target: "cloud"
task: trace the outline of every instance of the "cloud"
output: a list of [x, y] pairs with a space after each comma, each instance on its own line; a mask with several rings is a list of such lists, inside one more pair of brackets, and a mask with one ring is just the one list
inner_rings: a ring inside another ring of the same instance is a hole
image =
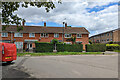
[[59, 4], [55, 2], [56, 8], [52, 10], [48, 13], [46, 13], [44, 8], [43, 7], [41, 8], [34, 7], [24, 8], [21, 7], [17, 12], [14, 13], [18, 14], [21, 17], [26, 19], [27, 22], [36, 23], [38, 23], [44, 20], [46, 21], [53, 22], [60, 24], [62, 24], [62, 23], [64, 19], [65, 17], [68, 24], [69, 25], [78, 26], [82, 26], [88, 29], [92, 34], [90, 34], [90, 36], [95, 34], [110, 30], [117, 28], [118, 28], [118, 5], [112, 5], [109, 7], [107, 7], [103, 10], [99, 10], [101, 11], [89, 13], [86, 8], [91, 8], [99, 6], [107, 5], [111, 2], [90, 2], [86, 1], [82, 2], [82, 1], [80, 2], [64, 2], [61, 4]]

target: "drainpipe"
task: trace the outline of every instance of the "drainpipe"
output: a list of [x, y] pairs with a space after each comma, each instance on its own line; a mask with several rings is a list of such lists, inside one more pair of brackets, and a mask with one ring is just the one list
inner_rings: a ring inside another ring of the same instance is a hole
[[11, 33], [11, 43], [13, 43], [13, 39], [12, 30]]

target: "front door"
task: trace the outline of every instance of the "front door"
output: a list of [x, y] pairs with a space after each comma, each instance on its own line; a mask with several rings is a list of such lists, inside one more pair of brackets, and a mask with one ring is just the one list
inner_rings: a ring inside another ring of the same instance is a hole
[[28, 43], [27, 46], [28, 49], [32, 49], [32, 43]]

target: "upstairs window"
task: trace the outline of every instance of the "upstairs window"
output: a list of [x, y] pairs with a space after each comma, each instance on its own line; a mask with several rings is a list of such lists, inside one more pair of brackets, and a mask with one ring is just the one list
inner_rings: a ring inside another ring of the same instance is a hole
[[29, 37], [35, 37], [35, 33], [29, 33]]
[[8, 33], [1, 33], [1, 37], [8, 37]]
[[83, 36], [81, 34], [77, 34], [77, 38], [81, 38]]
[[41, 37], [48, 37], [48, 33], [41, 33]]
[[71, 38], [71, 34], [65, 34], [65, 38]]
[[59, 36], [58, 32], [57, 34], [56, 32], [54, 35], [55, 38], [58, 38]]
[[106, 40], [109, 41], [109, 39]]
[[14, 37], [23, 37], [23, 33], [16, 33], [15, 32]]

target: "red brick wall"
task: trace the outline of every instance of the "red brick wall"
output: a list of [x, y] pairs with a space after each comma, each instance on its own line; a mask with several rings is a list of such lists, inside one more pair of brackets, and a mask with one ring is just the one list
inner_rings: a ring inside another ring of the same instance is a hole
[[[48, 37], [44, 37], [44, 38], [42, 38], [40, 37], [40, 33], [37, 33], [35, 34], [35, 37], [29, 37], [29, 33], [25, 33], [23, 34], [23, 37], [14, 37], [14, 34], [13, 34], [13, 39], [15, 39], [16, 40], [16, 42], [24, 42], [25, 39], [35, 39], [35, 40], [38, 40], [39, 42], [50, 42], [51, 40], [53, 40], [53, 39], [62, 40], [62, 33], [59, 34], [59, 38], [54, 38], [54, 34], [52, 33], [49, 34]], [[88, 40], [90, 39], [88, 37], [89, 35], [88, 34], [82, 34], [82, 37], [81, 38], [76, 38], [76, 41], [81, 41], [83, 45], [83, 49], [85, 49], [85, 44], [88, 44]], [[2, 37], [2, 40], [11, 40], [11, 33], [8, 33], [8, 37]], [[67, 38], [64, 38], [64, 42], [68, 42], [66, 41]], [[72, 34], [72, 36], [76, 36], [76, 34]], [[33, 47], [35, 47], [35, 44], [33, 44]], [[26, 48], [27, 46], [23, 45]], [[41, 39], [40, 38], [41, 38]]]

